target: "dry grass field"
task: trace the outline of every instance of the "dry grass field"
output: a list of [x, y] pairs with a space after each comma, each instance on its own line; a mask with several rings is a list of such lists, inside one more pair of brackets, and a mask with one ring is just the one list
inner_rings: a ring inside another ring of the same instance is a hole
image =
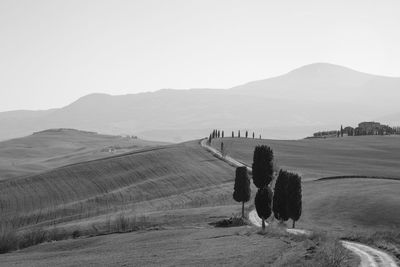
[[[143, 149], [115, 156], [64, 166], [36, 175], [0, 181], [0, 217], [4, 224], [12, 225], [22, 231], [40, 226], [48, 229], [57, 228], [72, 232], [78, 230], [83, 232], [95, 229], [99, 233], [122, 214], [137, 224], [145, 227], [135, 232], [45, 243], [18, 251], [0, 255], [0, 266], [20, 265], [25, 266], [132, 265], [210, 265], [215, 264], [242, 265], [310, 266], [328, 250], [333, 253], [336, 248], [321, 248], [320, 235], [308, 238], [298, 238], [275, 232], [259, 235], [257, 229], [247, 226], [225, 229], [215, 228], [208, 223], [240, 213], [241, 205], [232, 200], [234, 177], [234, 168], [215, 157], [199, 145], [199, 140], [186, 143]], [[364, 140], [344, 139], [348, 146], [338, 144], [335, 150], [332, 146], [340, 141], [333, 140], [274, 141], [274, 151], [280, 163], [297, 170], [305, 162], [310, 163], [304, 171], [311, 173], [303, 183], [303, 216], [296, 225], [300, 228], [329, 233], [344, 237], [351, 231], [390, 231], [398, 229], [400, 196], [399, 198], [400, 182], [393, 180], [363, 179], [338, 179], [314, 181], [315, 178], [336, 174], [341, 175], [372, 175], [363, 169], [373, 156], [355, 157], [364, 144], [370, 144], [364, 149], [371, 152], [374, 146]], [[271, 144], [269, 140], [226, 139], [230, 154], [245, 162], [251, 162], [254, 146], [260, 142]], [[383, 139], [381, 152], [388, 160], [394, 160], [396, 151], [389, 149], [395, 139]], [[347, 160], [359, 162], [341, 171], [343, 161], [340, 155], [347, 154]], [[377, 170], [385, 170], [378, 160], [375, 175], [387, 176], [391, 173], [380, 174]], [[350, 265], [356, 264], [357, 260], [346, 254]], [[389, 161], [388, 168], [394, 175], [397, 165], [391, 166]], [[351, 151], [339, 152], [346, 146], [354, 147]], [[326, 157], [318, 157], [311, 152], [317, 150]], [[246, 204], [248, 212], [252, 207], [253, 200]], [[218, 147], [218, 139], [212, 144]], [[307, 145], [302, 142], [317, 142]], [[252, 195], [256, 192], [253, 186]]]
[[139, 214], [152, 211], [203, 205], [207, 204], [214, 205], [231, 198], [220, 192], [230, 192], [231, 188], [225, 184], [231, 182], [233, 170], [227, 165], [210, 155], [200, 147], [197, 142], [145, 149], [111, 157], [61, 167], [37, 175], [0, 181], [0, 200], [1, 204], [0, 217], [18, 227], [41, 224], [48, 225], [85, 219], [104, 214], [115, 213], [121, 210], [128, 210], [135, 214]]
[[331, 176], [347, 176], [358, 175], [400, 178], [400, 166], [397, 162], [400, 157], [400, 136], [363, 136], [361, 137], [354, 137], [323, 139], [314, 139], [290, 141], [266, 140], [239, 138], [233, 138], [216, 139], [211, 143], [215, 148], [219, 148], [222, 141], [227, 149], [229, 155], [247, 164], [251, 165], [255, 145], [263, 144], [271, 146], [273, 149], [277, 167], [291, 170], [301, 174], [303, 182], [303, 216], [299, 223], [299, 227], [326, 227], [330, 229], [338, 229], [342, 230], [352, 228], [392, 229], [400, 226], [400, 213], [395, 211], [400, 210], [400, 180], [353, 178], [321, 180], [317, 181], [314, 179]]
[[38, 173], [54, 168], [74, 163], [106, 157], [115, 154], [119, 154], [141, 148], [163, 144], [160, 142], [154, 142], [118, 136], [106, 135], [70, 129], [52, 129], [35, 133], [29, 136], [0, 142], [0, 180]]

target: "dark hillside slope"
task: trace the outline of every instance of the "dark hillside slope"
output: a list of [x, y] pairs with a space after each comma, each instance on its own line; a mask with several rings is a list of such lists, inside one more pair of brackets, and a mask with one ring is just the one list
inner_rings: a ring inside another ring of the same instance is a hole
[[[47, 224], [85, 219], [102, 214], [113, 213], [119, 210], [128, 210], [136, 214], [152, 211], [203, 205], [213, 205], [227, 199], [232, 203], [230, 195], [233, 170], [229, 165], [217, 159], [200, 147], [197, 141], [186, 143], [142, 150], [107, 158], [75, 164], [56, 169], [34, 176], [3, 181], [0, 181], [0, 219], [12, 221], [19, 226], [33, 225], [39, 223]], [[222, 194], [226, 190], [229, 194]]]

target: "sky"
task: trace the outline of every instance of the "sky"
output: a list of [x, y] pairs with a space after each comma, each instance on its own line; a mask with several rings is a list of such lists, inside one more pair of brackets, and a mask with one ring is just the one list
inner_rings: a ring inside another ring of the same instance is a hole
[[396, 0], [333, 0], [254, 1], [218, 0], [113, 0], [107, 1], [63, 0], [0, 0], [0, 111], [23, 109], [38, 110], [65, 106], [85, 95], [92, 93], [104, 93], [116, 95], [153, 91], [164, 88], [186, 89], [191, 88], [228, 88], [248, 82], [283, 74], [301, 66], [317, 62], [328, 62], [375, 74], [400, 77], [400, 1]]

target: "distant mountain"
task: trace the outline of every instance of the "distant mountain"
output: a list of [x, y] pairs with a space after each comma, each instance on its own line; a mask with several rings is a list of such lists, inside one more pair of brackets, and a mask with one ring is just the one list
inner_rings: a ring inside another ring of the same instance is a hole
[[252, 82], [232, 88], [233, 91], [251, 95], [258, 95], [288, 99], [295, 99], [303, 101], [313, 100], [334, 103], [351, 103], [356, 105], [362, 103], [375, 108], [390, 110], [398, 106], [397, 96], [400, 96], [399, 92], [400, 86], [400, 77], [386, 77], [368, 74], [360, 72], [340, 66], [326, 63], [316, 63], [301, 67], [281, 76], [273, 78]]
[[302, 138], [316, 130], [337, 129], [341, 124], [350, 125], [400, 111], [397, 101], [400, 87], [400, 78], [376, 76], [359, 72], [340, 66], [323, 63], [316, 63], [299, 68], [281, 76], [254, 82], [228, 89], [201, 89], [181, 90], [165, 89], [154, 92], [115, 96], [104, 94], [92, 94], [83, 97], [63, 108], [46, 111], [0, 112], [0, 140], [29, 134], [34, 131], [50, 128], [75, 128], [111, 134], [133, 134], [147, 139], [176, 142], [206, 136], [212, 128], [223, 128], [229, 136], [231, 130], [248, 129], [266, 137], [283, 139]]

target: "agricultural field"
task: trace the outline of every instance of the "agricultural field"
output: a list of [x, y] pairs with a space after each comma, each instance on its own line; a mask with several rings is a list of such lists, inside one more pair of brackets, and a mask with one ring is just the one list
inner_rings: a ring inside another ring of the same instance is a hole
[[400, 136], [361, 136], [357, 137], [352, 137], [317, 139], [287, 140], [276, 140], [241, 138], [226, 138], [213, 140], [212, 145], [219, 150], [222, 141], [227, 154], [234, 158], [251, 166], [253, 159], [253, 153], [255, 145], [269, 145], [273, 150], [277, 168], [281, 168], [297, 172], [302, 176], [303, 180], [310, 180], [323, 177], [348, 175], [371, 176], [388, 177], [400, 179], [400, 167], [398, 163], [400, 156]]
[[[311, 252], [321, 242], [320, 238], [328, 233], [341, 237], [348, 235], [350, 231], [369, 232], [398, 230], [399, 214], [393, 211], [400, 210], [399, 199], [400, 182], [393, 180], [367, 179], [347, 179], [313, 180], [330, 174], [355, 175], [362, 171], [357, 164], [340, 173], [341, 160], [332, 164], [331, 169], [325, 170], [330, 164], [325, 157], [311, 158], [307, 171], [314, 174], [303, 180], [303, 214], [296, 227], [322, 233], [309, 238], [295, 237], [273, 232], [262, 234], [254, 227], [246, 226], [222, 229], [209, 224], [240, 213], [241, 205], [232, 200], [235, 169], [200, 146], [199, 140], [184, 143], [147, 148], [105, 158], [65, 166], [31, 176], [0, 181], [0, 217], [5, 225], [11, 226], [21, 232], [40, 227], [51, 231], [56, 228], [71, 234], [78, 231], [81, 237], [34, 246], [18, 251], [0, 255], [0, 266], [24, 265], [37, 266], [111, 265], [148, 264], [169, 266], [195, 264], [257, 265], [262, 264], [284, 266], [298, 260], [311, 263], [322, 255], [323, 251]], [[300, 142], [320, 142], [310, 145], [309, 151], [292, 141], [280, 141], [280, 146], [275, 145], [274, 151], [281, 164], [285, 158], [278, 148], [284, 147], [286, 155], [292, 153], [300, 160], [301, 150], [305, 159], [313, 149], [340, 155], [340, 150], [331, 148], [320, 140], [305, 140]], [[259, 142], [272, 143], [268, 140], [226, 139], [222, 142], [230, 142], [228, 155], [243, 155], [237, 158], [245, 162], [251, 162], [253, 148]], [[136, 227], [132, 233], [87, 237], [108, 232], [109, 225], [117, 223], [122, 216]], [[349, 265], [357, 266], [357, 258], [343, 251]], [[253, 207], [255, 189], [252, 184], [252, 199], [245, 205], [248, 213]], [[287, 166], [295, 163], [295, 158], [290, 158]], [[218, 148], [220, 140], [215, 139], [213, 145]], [[353, 144], [354, 148], [361, 150], [361, 144]], [[259, 249], [266, 253], [258, 254]], [[394, 159], [395, 155], [385, 157]]]
[[33, 135], [0, 142], [0, 180], [2, 180], [42, 172], [54, 168], [74, 163], [106, 157], [111, 155], [125, 153], [125, 152], [146, 147], [159, 145], [166, 143], [146, 141], [134, 138], [118, 136], [106, 135], [72, 129], [51, 129], [31, 134]]
[[230, 166], [213, 157], [206, 151], [199, 146], [198, 141], [186, 143], [145, 149], [111, 157], [60, 167], [37, 175], [0, 181], [1, 219], [19, 227], [27, 227], [38, 224], [42, 225], [63, 223], [91, 219], [97, 216], [127, 210], [134, 214], [140, 214], [152, 211], [218, 204], [228, 202], [232, 203], [230, 195], [233, 170]]

